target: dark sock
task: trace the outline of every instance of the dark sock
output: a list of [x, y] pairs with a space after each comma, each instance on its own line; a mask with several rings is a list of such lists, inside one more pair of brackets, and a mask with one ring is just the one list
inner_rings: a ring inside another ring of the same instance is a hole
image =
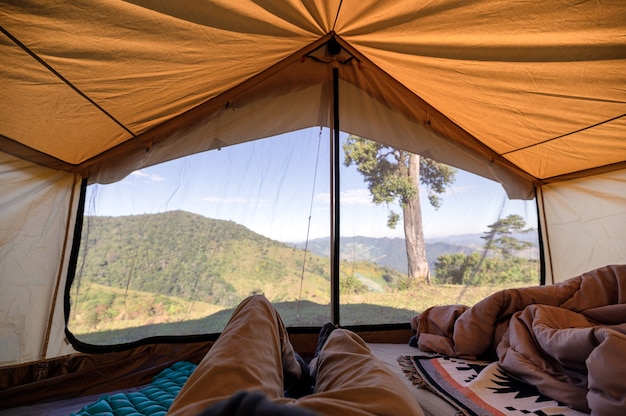
[[326, 322], [323, 326], [319, 334], [317, 347], [315, 352], [314, 357], [317, 357], [327, 340], [331, 333], [336, 329], [337, 329], [336, 325], [330, 322]]
[[296, 352], [294, 350], [294, 353], [296, 360], [300, 366], [301, 370], [301, 374], [300, 378], [295, 378], [286, 374], [284, 376], [284, 390], [285, 397], [296, 398], [312, 393], [313, 384], [313, 380], [310, 374], [308, 365], [304, 359]]

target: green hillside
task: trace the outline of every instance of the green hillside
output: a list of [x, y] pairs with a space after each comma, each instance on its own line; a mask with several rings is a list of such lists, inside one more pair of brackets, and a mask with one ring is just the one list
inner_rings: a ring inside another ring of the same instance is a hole
[[[196, 334], [220, 332], [237, 303], [252, 293], [263, 293], [280, 309], [287, 326], [320, 326], [330, 318], [330, 300], [329, 259], [303, 250], [293, 245], [273, 241], [231, 221], [217, 220], [182, 211], [118, 217], [86, 217], [76, 275], [70, 290], [70, 320], [67, 328], [86, 342], [101, 344], [128, 342], [151, 336]], [[458, 284], [407, 285], [406, 275], [392, 268], [375, 263], [383, 257], [392, 257], [382, 249], [375, 249], [377, 242], [362, 239], [349, 242], [346, 248], [354, 254], [342, 253], [344, 260], [340, 265], [341, 320], [343, 324], [352, 325], [407, 322], [414, 313], [436, 304], [462, 303], [471, 305], [496, 290], [528, 284], [528, 280], [507, 277], [513, 272], [531, 279], [534, 274], [521, 269], [494, 271], [506, 279], [467, 286]], [[398, 241], [386, 242], [387, 252], [394, 252]]]
[[[78, 272], [82, 280], [112, 287], [159, 294], [225, 306], [236, 304], [239, 297], [257, 291], [263, 291], [279, 301], [297, 298], [302, 274], [303, 252], [255, 233], [233, 222], [211, 219], [183, 211], [173, 211], [168, 213], [118, 217], [90, 217], [86, 219], [87, 237], [82, 240]], [[304, 272], [305, 289], [311, 293], [326, 293], [328, 285], [328, 261], [309, 254]]]
[[[83, 333], [155, 323], [165, 323], [200, 318], [235, 306], [250, 293], [263, 293], [273, 302], [291, 302], [304, 300], [326, 306], [330, 301], [329, 260], [302, 250], [264, 237], [234, 222], [211, 219], [184, 211], [173, 211], [165, 213], [117, 217], [86, 217], [76, 276], [70, 292], [72, 304], [71, 331]], [[403, 279], [400, 273], [369, 262], [341, 264], [341, 279], [343, 293], [384, 292], [392, 290]]]

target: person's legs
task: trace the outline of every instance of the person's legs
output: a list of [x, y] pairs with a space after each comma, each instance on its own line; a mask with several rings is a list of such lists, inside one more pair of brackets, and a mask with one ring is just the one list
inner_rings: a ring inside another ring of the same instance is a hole
[[295, 357], [295, 353], [288, 339], [288, 335], [282, 320], [276, 310], [264, 296], [257, 295], [245, 299], [234, 312], [226, 327], [218, 339], [185, 384], [171, 406], [168, 415], [196, 415], [202, 410], [218, 402], [226, 399], [241, 390], [254, 390], [262, 392], [270, 400], [292, 403], [293, 399], [284, 399], [283, 371], [286, 376], [298, 379], [301, 375], [301, 367]]
[[317, 358], [317, 369], [315, 393], [297, 400], [296, 404], [320, 414], [331, 415], [423, 415], [421, 408], [405, 384], [371, 353], [365, 342], [355, 333], [337, 328], [330, 333]]

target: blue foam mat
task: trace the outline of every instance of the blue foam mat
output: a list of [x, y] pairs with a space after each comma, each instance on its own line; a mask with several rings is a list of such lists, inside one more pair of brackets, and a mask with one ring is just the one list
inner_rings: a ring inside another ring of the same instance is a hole
[[71, 414], [74, 416], [164, 416], [182, 387], [196, 367], [196, 365], [185, 361], [180, 361], [165, 369], [153, 378], [152, 383], [139, 391], [106, 395], [90, 405], [83, 407], [79, 412]]

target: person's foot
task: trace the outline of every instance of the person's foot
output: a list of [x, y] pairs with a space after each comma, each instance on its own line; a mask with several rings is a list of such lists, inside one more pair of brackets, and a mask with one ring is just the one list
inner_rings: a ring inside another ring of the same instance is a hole
[[313, 358], [309, 364], [309, 373], [314, 381], [317, 374], [317, 367], [318, 357], [322, 349], [330, 335], [337, 327], [336, 325], [330, 322], [328, 322], [323, 325], [318, 337], [318, 342], [315, 353]]
[[323, 325], [318, 337], [318, 342], [314, 356], [317, 357], [327, 340], [330, 335], [337, 327], [336, 325], [330, 322], [328, 322]]

